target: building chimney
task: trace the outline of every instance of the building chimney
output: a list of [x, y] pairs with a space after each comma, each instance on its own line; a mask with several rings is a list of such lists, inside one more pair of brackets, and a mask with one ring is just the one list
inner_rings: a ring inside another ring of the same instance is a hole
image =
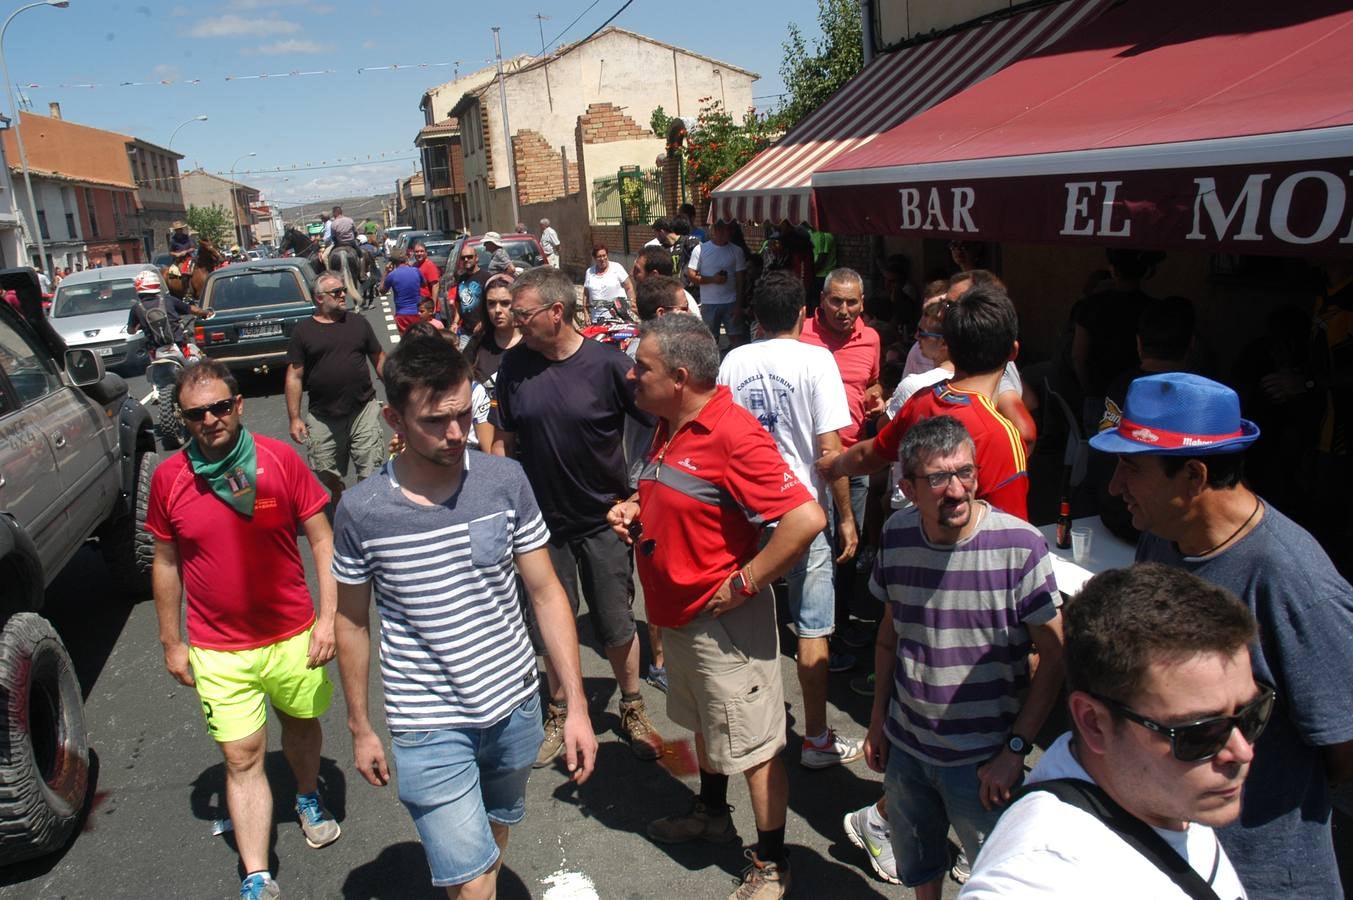
[[59, 120], [62, 119], [61, 110], [59, 102], [53, 101], [49, 103], [49, 113], [51, 118]]

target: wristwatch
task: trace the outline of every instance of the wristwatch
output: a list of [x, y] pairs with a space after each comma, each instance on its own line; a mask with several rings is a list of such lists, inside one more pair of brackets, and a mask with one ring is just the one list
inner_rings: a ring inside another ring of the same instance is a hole
[[1019, 756], [1026, 757], [1032, 752], [1033, 746], [1030, 742], [1015, 734], [1011, 734], [1006, 743], [1006, 749]]
[[744, 597], [749, 598], [756, 596], [756, 591], [750, 587], [741, 569], [732, 576], [730, 583], [730, 588]]

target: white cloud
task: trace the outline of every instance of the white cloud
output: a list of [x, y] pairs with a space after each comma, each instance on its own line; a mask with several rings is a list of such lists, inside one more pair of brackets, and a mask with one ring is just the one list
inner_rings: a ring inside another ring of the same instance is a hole
[[158, 64], [152, 70], [154, 78], [158, 80], [166, 80], [170, 81], [177, 80], [181, 74], [181, 70], [177, 65], [167, 64]]
[[308, 40], [296, 39], [289, 39], [249, 48], [240, 49], [241, 54], [246, 55], [320, 54], [332, 52], [335, 48], [329, 44], [323, 44]]
[[300, 25], [296, 23], [277, 19], [253, 19], [231, 14], [203, 20], [186, 31], [188, 37], [236, 37], [240, 36], [259, 37], [266, 37], [279, 34], [289, 34], [300, 30]]

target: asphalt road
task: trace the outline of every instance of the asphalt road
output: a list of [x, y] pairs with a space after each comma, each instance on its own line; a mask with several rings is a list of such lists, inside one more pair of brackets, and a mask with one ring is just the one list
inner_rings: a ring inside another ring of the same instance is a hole
[[[206, 734], [195, 695], [166, 674], [150, 599], [130, 606], [99, 590], [107, 575], [96, 551], [87, 547], [49, 590], [47, 613], [68, 643], [82, 685], [94, 767], [89, 813], [83, 829], [60, 854], [0, 871], [0, 897], [236, 897], [240, 873], [231, 835], [213, 836], [212, 821], [224, 815], [222, 758]], [[498, 889], [503, 898], [726, 897], [744, 863], [740, 846], [657, 846], [643, 834], [648, 820], [683, 808], [696, 781], [692, 745], [665, 716], [662, 694], [643, 685], [656, 726], [671, 744], [661, 763], [639, 762], [616, 734], [618, 691], [584, 619], [582, 660], [594, 727], [601, 741], [597, 772], [587, 784], [575, 788], [556, 768], [536, 771], [528, 784], [527, 819], [514, 829]], [[291, 811], [294, 788], [273, 724], [267, 766], [274, 793], [274, 874], [289, 897], [436, 897], [415, 830], [392, 785], [381, 789], [370, 786], [354, 771], [340, 690], [326, 717], [320, 790], [344, 829], [340, 841], [319, 851], [306, 847]], [[813, 773], [798, 766], [800, 699], [791, 649], [781, 660], [787, 699], [791, 702], [790, 743], [784, 755], [791, 782], [788, 830], [795, 894], [802, 897], [910, 896], [910, 892], [875, 880], [862, 852], [845, 840], [841, 816], [878, 798], [881, 778], [859, 763]], [[287, 439], [281, 373], [245, 379], [245, 422], [258, 432]], [[844, 674], [832, 676], [828, 721], [845, 735], [862, 736], [869, 713], [868, 699], [850, 693]], [[744, 784], [734, 778], [729, 796], [740, 835], [752, 844], [756, 833]], [[366, 314], [389, 349], [393, 326], [380, 308]], [[380, 677], [373, 663], [372, 709], [380, 711]], [[131, 378], [136, 397], [148, 392], [143, 378]], [[645, 670], [649, 661], [645, 627], [641, 625]], [[948, 882], [945, 897], [956, 896], [957, 886]]]

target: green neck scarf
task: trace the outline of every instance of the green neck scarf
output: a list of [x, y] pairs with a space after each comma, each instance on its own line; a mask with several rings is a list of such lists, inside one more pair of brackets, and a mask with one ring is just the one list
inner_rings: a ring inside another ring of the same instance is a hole
[[189, 442], [185, 451], [194, 473], [205, 478], [216, 495], [227, 504], [246, 517], [253, 517], [256, 495], [257, 458], [254, 438], [247, 429], [242, 428], [233, 449], [223, 458], [215, 462], [205, 459], [195, 439]]

